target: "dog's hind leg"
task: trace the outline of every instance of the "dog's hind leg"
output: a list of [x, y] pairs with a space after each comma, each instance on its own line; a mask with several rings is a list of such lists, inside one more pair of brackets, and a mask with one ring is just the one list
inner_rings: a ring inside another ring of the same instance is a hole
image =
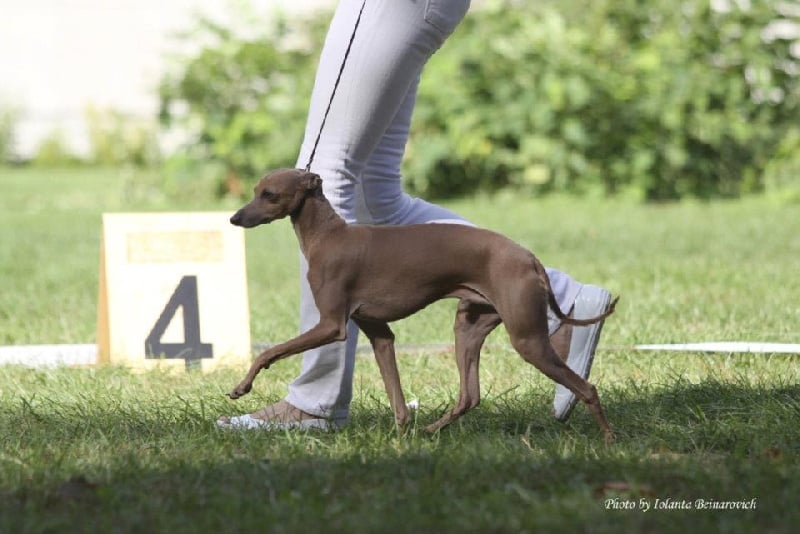
[[448, 413], [434, 423], [426, 427], [427, 431], [433, 432], [449, 424], [454, 420], [479, 404], [480, 400], [479, 367], [480, 351], [486, 337], [501, 322], [501, 318], [489, 304], [475, 303], [463, 298], [459, 303], [454, 326], [456, 359], [460, 378], [460, 394], [455, 407]]
[[600, 399], [595, 386], [582, 378], [570, 369], [555, 351], [546, 336], [536, 336], [525, 338], [520, 338], [511, 334], [511, 343], [525, 360], [533, 365], [548, 377], [572, 391], [581, 400], [585, 403], [595, 418], [603, 434], [607, 444], [612, 443], [614, 436], [603, 410]]
[[391, 407], [395, 415], [396, 424], [400, 428], [406, 427], [410, 421], [409, 413], [402, 388], [397, 365], [394, 344], [394, 335], [387, 323], [379, 322], [373, 322], [354, 318], [355, 322], [368, 338], [370, 342], [381, 374]]

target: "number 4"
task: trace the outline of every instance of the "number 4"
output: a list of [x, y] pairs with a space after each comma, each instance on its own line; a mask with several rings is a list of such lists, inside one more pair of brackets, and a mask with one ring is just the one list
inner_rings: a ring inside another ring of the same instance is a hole
[[[213, 345], [201, 341], [199, 318], [199, 304], [197, 284], [197, 276], [183, 276], [145, 341], [145, 350], [146, 358], [184, 359], [187, 370], [197, 366], [201, 358], [213, 358]], [[168, 326], [180, 307], [183, 311], [183, 325], [184, 339], [183, 343], [163, 343], [162, 338]]]

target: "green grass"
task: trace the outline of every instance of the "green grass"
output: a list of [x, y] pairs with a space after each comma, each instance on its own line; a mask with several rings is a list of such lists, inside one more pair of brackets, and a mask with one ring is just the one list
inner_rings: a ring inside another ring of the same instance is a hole
[[[405, 392], [422, 403], [409, 433], [396, 435], [376, 366], [369, 356], [358, 357], [351, 425], [337, 433], [226, 433], [212, 427], [218, 414], [239, 413], [279, 399], [299, 367], [299, 358], [289, 359], [259, 376], [254, 393], [235, 403], [223, 395], [241, 376], [236, 370], [202, 374], [133, 373], [117, 367], [89, 369], [0, 367], [0, 532], [196, 532], [215, 531], [300, 532], [533, 532], [552, 527], [564, 532], [791, 532], [800, 522], [800, 369], [797, 356], [645, 353], [625, 349], [634, 343], [733, 340], [800, 342], [800, 218], [797, 205], [782, 205], [758, 198], [742, 201], [643, 206], [617, 200], [533, 199], [501, 195], [449, 204], [477, 223], [503, 232], [534, 250], [545, 262], [623, 295], [617, 313], [607, 322], [593, 374], [618, 441], [607, 449], [588, 411], [579, 406], [567, 424], [556, 423], [549, 412], [553, 386], [511, 351], [502, 330], [492, 335], [482, 361], [483, 404], [435, 437], [419, 430], [454, 402], [458, 376], [450, 353], [401, 352], [399, 364]], [[0, 344], [83, 343], [94, 341], [100, 218], [102, 211], [233, 209], [234, 201], [171, 204], [138, 185], [152, 183], [152, 176], [104, 171], [0, 170]], [[279, 223], [246, 233], [253, 340], [278, 342], [297, 330], [297, 245], [288, 223]], [[453, 302], [440, 303], [394, 327], [401, 345], [450, 342]], [[754, 511], [640, 509], [638, 505], [663, 503], [700, 500], [758, 501]], [[607, 502], [635, 504], [636, 510], [609, 510]]]

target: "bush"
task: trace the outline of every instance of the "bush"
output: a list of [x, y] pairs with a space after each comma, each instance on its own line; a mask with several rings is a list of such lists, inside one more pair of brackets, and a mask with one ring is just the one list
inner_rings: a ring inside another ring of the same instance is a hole
[[81, 165], [83, 163], [80, 158], [73, 153], [69, 147], [66, 134], [62, 129], [55, 128], [48, 133], [39, 143], [33, 156], [31, 163], [39, 167], [49, 168], [64, 167], [73, 167]]
[[434, 196], [508, 184], [547, 190], [584, 190], [595, 186], [611, 194], [631, 187], [646, 199], [667, 199], [688, 196], [736, 195], [762, 188], [761, 173], [790, 129], [799, 123], [798, 60], [789, 54], [790, 41], [762, 39], [763, 29], [776, 17], [775, 2], [756, 2], [747, 9], [732, 1], [725, 12], [715, 11], [706, 0], [664, 1], [600, 0], [593, 2], [497, 2], [468, 18], [429, 67], [421, 88], [408, 173], [415, 189]]
[[280, 16], [268, 22], [267, 28], [254, 36], [238, 36], [231, 29], [201, 18], [188, 39], [205, 43], [199, 52], [185, 58], [163, 79], [160, 89], [162, 104], [161, 121], [166, 126], [176, 125], [189, 131], [190, 139], [179, 158], [207, 162], [224, 169], [220, 176], [221, 192], [242, 193], [242, 179], [251, 180], [267, 169], [294, 165], [301, 141], [318, 54], [321, 47], [327, 18], [318, 15], [302, 21], [296, 20], [290, 25]]
[[766, 192], [773, 196], [795, 202], [800, 202], [800, 126], [790, 130], [777, 148], [775, 153], [766, 166], [764, 174], [764, 185]]
[[15, 155], [15, 130], [17, 122], [19, 118], [19, 110], [14, 107], [6, 105], [0, 105], [0, 164], [11, 161]]
[[96, 165], [111, 166], [129, 165], [140, 168], [151, 166], [160, 161], [160, 152], [157, 135], [157, 126], [118, 111], [109, 109], [100, 109], [90, 105], [85, 112], [85, 116], [89, 137], [90, 147], [89, 162]]
[[[766, 38], [765, 29], [778, 15], [779, 1], [743, 2], [698, 0], [620, 0], [529, 2], [505, 0], [475, 9], [432, 61], [423, 78], [404, 170], [407, 189], [433, 198], [507, 187], [538, 191], [601, 191], [611, 194], [628, 191], [649, 200], [736, 195], [764, 189], [763, 173], [775, 155], [785, 151], [800, 120], [799, 60], [790, 54], [790, 40]], [[186, 152], [192, 159], [216, 162], [226, 169], [219, 181], [235, 192], [241, 177], [253, 177], [270, 168], [293, 164], [300, 144], [316, 61], [328, 19], [327, 14], [299, 22], [279, 20], [257, 37], [241, 38], [228, 28], [203, 20], [192, 38], [209, 43], [198, 53], [185, 58], [161, 84], [165, 125], [177, 121], [194, 134]]]

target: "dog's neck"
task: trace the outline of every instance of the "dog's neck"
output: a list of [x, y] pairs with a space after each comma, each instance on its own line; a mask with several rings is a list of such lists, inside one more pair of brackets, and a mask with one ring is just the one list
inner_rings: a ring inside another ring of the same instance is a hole
[[339, 230], [346, 227], [346, 223], [334, 210], [320, 189], [305, 197], [302, 204], [290, 217], [303, 254], [308, 259], [308, 253], [317, 241], [324, 237], [328, 232]]

